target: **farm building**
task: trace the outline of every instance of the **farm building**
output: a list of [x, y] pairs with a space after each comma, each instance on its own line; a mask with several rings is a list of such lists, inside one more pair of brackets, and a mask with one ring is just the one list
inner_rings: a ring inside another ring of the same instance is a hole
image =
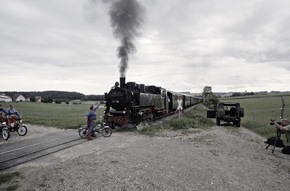
[[41, 102], [42, 98], [41, 96], [35, 96], [36, 102]]
[[12, 98], [13, 101], [16, 102], [22, 102], [26, 101], [25, 97], [20, 94], [15, 94]]
[[8, 96], [7, 96], [4, 94], [0, 94], [0, 102], [12, 102], [12, 98]]

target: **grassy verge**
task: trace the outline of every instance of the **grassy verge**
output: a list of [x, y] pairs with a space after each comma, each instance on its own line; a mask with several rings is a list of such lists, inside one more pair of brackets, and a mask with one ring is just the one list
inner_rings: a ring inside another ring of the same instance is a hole
[[[246, 128], [252, 131], [261, 136], [266, 138], [273, 137], [277, 135], [276, 130], [274, 127], [275, 126], [270, 126], [269, 123], [247, 121], [242, 124], [245, 128]], [[280, 135], [282, 136], [280, 137], [286, 144], [286, 139], [284, 135]]]
[[18, 184], [19, 180], [17, 179], [21, 178], [21, 176], [19, 172], [9, 172], [11, 173], [6, 173], [0, 174], [0, 190], [10, 191], [14, 191], [19, 187]]
[[138, 131], [142, 134], [148, 135], [151, 136], [155, 136], [159, 133], [165, 130], [170, 130], [174, 131], [179, 130], [181, 129], [186, 131], [187, 130], [192, 128], [209, 127], [215, 124], [213, 122], [211, 119], [207, 119], [206, 116], [206, 108], [201, 104], [195, 106], [192, 110], [187, 112], [183, 114], [179, 117], [174, 117], [170, 120], [169, 121], [165, 121], [161, 124], [155, 125], [151, 125], [140, 130]]

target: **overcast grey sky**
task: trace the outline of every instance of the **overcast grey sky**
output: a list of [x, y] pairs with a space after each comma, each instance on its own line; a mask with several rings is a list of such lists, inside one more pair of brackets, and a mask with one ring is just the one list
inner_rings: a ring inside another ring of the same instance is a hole
[[[150, 85], [158, 85], [173, 91], [188, 91], [198, 93], [202, 92], [204, 86], [211, 86], [214, 92], [263, 91], [279, 90], [284, 91], [289, 90], [290, 76], [290, 0], [285, 0], [143, 0], [138, 2], [145, 8], [145, 16], [143, 24], [140, 29], [141, 35], [135, 39], [136, 53], [130, 56], [125, 80]], [[117, 49], [120, 43], [118, 39], [114, 37], [109, 14], [111, 2], [100, 0], [0, 0], [0, 47], [1, 85], [0, 91], [36, 91], [51, 90], [74, 91], [86, 94], [102, 94], [109, 91], [120, 76]]]

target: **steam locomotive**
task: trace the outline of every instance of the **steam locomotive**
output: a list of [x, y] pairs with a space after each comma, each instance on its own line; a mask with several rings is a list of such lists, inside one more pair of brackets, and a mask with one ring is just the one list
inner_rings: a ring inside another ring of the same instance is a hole
[[112, 126], [112, 127], [117, 126], [121, 127], [128, 124], [137, 125], [142, 122], [146, 120], [154, 120], [160, 118], [177, 111], [179, 105], [178, 101], [182, 100], [182, 108], [184, 109], [202, 102], [202, 98], [195, 97], [189, 94], [175, 92], [164, 89], [164, 88], [151, 85], [146, 87], [145, 84], [138, 84], [134, 82], [125, 82], [125, 77], [120, 77], [120, 83], [116, 82], [115, 84], [108, 93], [105, 93], [106, 107], [104, 112], [105, 116], [104, 118], [106, 123]]

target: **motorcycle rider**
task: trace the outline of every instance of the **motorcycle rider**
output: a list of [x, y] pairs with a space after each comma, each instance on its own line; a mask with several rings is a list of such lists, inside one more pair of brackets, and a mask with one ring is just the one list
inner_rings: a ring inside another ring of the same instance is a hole
[[14, 109], [13, 105], [10, 105], [8, 109], [7, 110], [7, 115], [12, 116], [10, 115], [15, 115], [19, 117], [20, 116], [16, 109]]
[[[1, 121], [6, 121], [7, 122], [6, 118], [7, 112], [7, 111], [2, 108], [2, 104], [0, 104], [0, 115]], [[4, 116], [2, 116], [2, 113], [4, 113]]]
[[7, 110], [7, 123], [8, 127], [9, 127], [13, 128], [10, 126], [10, 124], [15, 122], [16, 118], [16, 117], [20, 117], [19, 112], [18, 114], [17, 110], [14, 109], [13, 105], [10, 105], [8, 109]]
[[88, 134], [88, 140], [92, 140], [92, 132], [97, 118], [96, 111], [99, 107], [100, 104], [94, 108], [93, 104], [92, 106], [91, 104], [90, 109], [88, 113], [86, 114], [87, 118], [87, 125], [89, 133]]

